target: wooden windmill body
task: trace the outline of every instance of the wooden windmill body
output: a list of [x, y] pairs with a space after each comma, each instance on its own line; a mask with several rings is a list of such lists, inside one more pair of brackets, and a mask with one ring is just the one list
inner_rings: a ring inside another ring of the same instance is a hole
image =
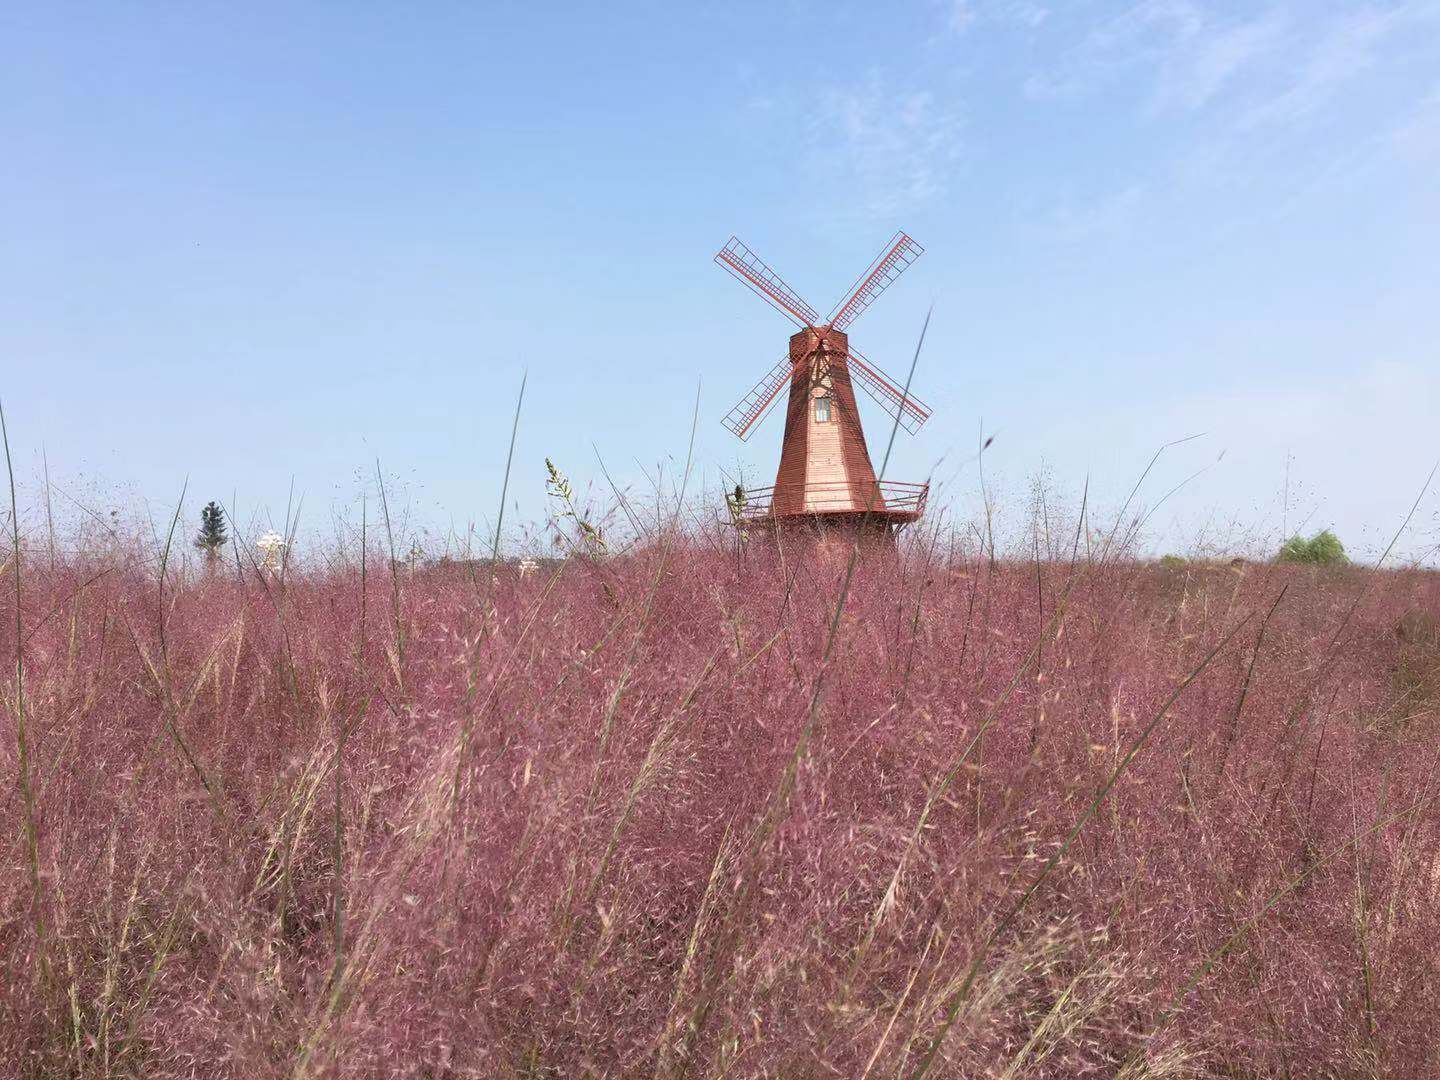
[[888, 535], [923, 515], [929, 485], [879, 480], [868, 452], [854, 388], [857, 381], [898, 424], [913, 434], [928, 418], [930, 410], [851, 347], [846, 328], [923, 250], [908, 236], [899, 232], [826, 321], [734, 237], [716, 256], [717, 262], [801, 327], [790, 339], [788, 352], [724, 419], [725, 427], [745, 440], [789, 389], [780, 462], [773, 487], [737, 491], [730, 508], [737, 524], [812, 527]]

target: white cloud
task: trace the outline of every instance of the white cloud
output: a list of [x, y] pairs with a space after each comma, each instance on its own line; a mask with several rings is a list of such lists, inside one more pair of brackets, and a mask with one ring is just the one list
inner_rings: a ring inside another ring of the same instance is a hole
[[1058, 54], [1048, 58], [1043, 69], [1029, 74], [1022, 85], [1026, 96], [1036, 99], [1070, 97], [1090, 92], [1132, 72], [1136, 67], [1159, 66], [1162, 70], [1169, 65], [1178, 46], [1198, 36], [1207, 24], [1204, 10], [1191, 0], [1142, 0], [1086, 27], [1071, 28]]
[[1342, 86], [1377, 63], [1381, 48], [1404, 24], [1407, 11], [1403, 6], [1389, 9], [1367, 8], [1342, 15], [1323, 30], [1296, 71], [1279, 92], [1252, 105], [1242, 117], [1242, 127], [1251, 128], [1271, 123], [1293, 122], [1313, 112], [1332, 98]]
[[1138, 0], [1103, 18], [1082, 17], [1068, 26], [1054, 53], [1023, 79], [1024, 93], [1034, 99], [1078, 96], [1135, 79], [1149, 81], [1148, 112], [1201, 111], [1228, 94], [1241, 131], [1297, 121], [1327, 105], [1351, 80], [1384, 63], [1403, 42], [1406, 30], [1432, 34], [1440, 0], [1405, 0], [1386, 4], [1340, 3], [1322, 7], [1303, 0], [1271, 0], [1241, 17], [1219, 11], [1219, 5], [1198, 0]]
[[1189, 33], [1183, 42], [1178, 43], [1168, 63], [1162, 65], [1153, 106], [1159, 111], [1172, 106], [1194, 111], [1205, 106], [1248, 68], [1277, 51], [1283, 45], [1290, 22], [1283, 13], [1273, 10], [1252, 20], [1229, 26], [1209, 27]]
[[948, 6], [946, 19], [949, 30], [954, 33], [965, 33], [981, 22], [1018, 24], [1031, 29], [1039, 27], [1050, 16], [1049, 8], [1036, 0], [952, 0]]
[[1132, 39], [1153, 26], [1172, 36], [1185, 39], [1197, 34], [1206, 26], [1207, 19], [1204, 9], [1192, 0], [1142, 0], [1108, 24], [1103, 25], [1095, 30], [1095, 40], [1102, 43]]
[[851, 202], [869, 216], [886, 217], [933, 199], [945, 190], [949, 172], [959, 155], [961, 122], [956, 112], [943, 105], [930, 91], [904, 90], [888, 85], [877, 73], [860, 86], [824, 89], [811, 127], [815, 153], [830, 156], [838, 146], [852, 190]]

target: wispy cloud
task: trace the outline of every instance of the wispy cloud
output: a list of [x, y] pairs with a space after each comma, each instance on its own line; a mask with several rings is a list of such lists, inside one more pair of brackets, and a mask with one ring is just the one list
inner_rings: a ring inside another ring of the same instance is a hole
[[1056, 29], [1057, 47], [1046, 54], [1044, 65], [1024, 78], [1023, 90], [1032, 100], [1077, 97], [1129, 76], [1135, 69], [1162, 63], [1177, 42], [1192, 39], [1204, 25], [1203, 11], [1190, 0], [1142, 0], [1095, 21], [1080, 20]]
[[[1332, 101], [1424, 55], [1423, 30], [1435, 29], [1440, 0], [1269, 0], [1249, 7], [1213, 0], [1130, 0], [1117, 6], [1096, 1], [1062, 5], [1038, 0], [947, 0], [943, 26], [966, 41], [949, 43], [971, 59], [988, 55], [980, 35], [1023, 29], [1022, 55], [1033, 65], [1023, 86], [1030, 99], [1106, 97], [1106, 111], [1093, 117], [1106, 139], [1135, 140], [1137, 123], [1150, 126], [1147, 158], [1111, 190], [1091, 190], [1092, 206], [1066, 203], [1056, 228], [1065, 236], [1111, 232], [1179, 182], [1193, 190], [1246, 189], [1258, 172], [1294, 162], [1296, 173], [1318, 175], [1331, 166], [1340, 146], [1357, 147], [1355, 138], [1318, 142], [1305, 133]], [[941, 198], [963, 164], [964, 116], [954, 79], [891, 70], [848, 83], [765, 91], [752, 105], [773, 123], [804, 124], [807, 148], [828, 162], [805, 180], [807, 196], [849, 216], [888, 217]], [[1431, 120], [1419, 113], [1393, 139], [1417, 152], [1428, 143]], [[1369, 152], [1399, 123], [1393, 117], [1375, 121]]]
[[1289, 19], [1282, 11], [1272, 10], [1253, 19], [1229, 25], [1214, 26], [1202, 24], [1174, 44], [1169, 61], [1161, 66], [1153, 107], [1158, 112], [1172, 107], [1195, 111], [1206, 105], [1249, 69], [1279, 53], [1291, 25]]
[[[1046, 28], [1025, 88], [1030, 99], [1104, 100], [1106, 109], [1093, 115], [1109, 146], [1143, 145], [1146, 153], [1131, 168], [1108, 176], [1043, 181], [1051, 202], [1032, 213], [1058, 241], [1096, 241], [1137, 228], [1136, 223], [1201, 199], [1220, 207], [1215, 227], [1220, 232], [1244, 222], [1258, 185], [1272, 192], [1264, 212], [1270, 216], [1318, 193], [1325, 197], [1400, 156], [1429, 162], [1440, 152], [1440, 100], [1417, 107], [1415, 93], [1401, 90], [1437, 54], [1431, 34], [1440, 22], [1440, 0], [1270, 0], [1242, 11], [1205, 0], [1134, 0], [1097, 18], [1095, 6], [1070, 8], [1063, 27]], [[1330, 108], [1340, 100], [1356, 105], [1347, 111]]]
[[1233, 127], [1245, 130], [1298, 122], [1321, 109], [1358, 76], [1385, 64], [1392, 50], [1403, 43], [1407, 29], [1434, 32], [1440, 0], [1394, 0], [1388, 3], [1315, 3], [1311, 0], [1275, 0], [1239, 16], [1203, 0], [1139, 0], [1101, 18], [1073, 16], [1052, 54], [1023, 80], [1026, 94], [1035, 99], [1081, 96], [1120, 83], [1150, 83], [1150, 94], [1141, 98], [1146, 113], [1200, 112], [1224, 98], [1233, 110]]
[[1126, 8], [1114, 17], [1097, 25], [1089, 34], [1089, 45], [1104, 49], [1143, 43], [1148, 33], [1157, 32], [1167, 37], [1183, 40], [1191, 39], [1205, 27], [1207, 20], [1205, 9], [1193, 0], [1143, 0]]
[[946, 9], [948, 29], [955, 33], [963, 33], [984, 22], [1017, 24], [1034, 29], [1045, 22], [1050, 13], [1049, 7], [1035, 0], [951, 0]]
[[1320, 29], [1303, 53], [1303, 57], [1279, 91], [1252, 104], [1241, 117], [1241, 126], [1249, 129], [1269, 124], [1294, 122], [1314, 112], [1329, 101], [1341, 88], [1380, 61], [1382, 49], [1418, 11], [1409, 4], [1385, 8], [1365, 8], [1341, 14]]
[[843, 180], [851, 189], [849, 203], [870, 216], [886, 217], [932, 200], [943, 192], [960, 153], [961, 120], [957, 112], [928, 91], [898, 88], [876, 73], [859, 86], [833, 87], [822, 90], [811, 123], [812, 144], [818, 153], [830, 156], [839, 151], [838, 161], [843, 167]]
[[1044, 69], [1030, 73], [1023, 86], [1031, 98], [1071, 97], [1097, 90], [1117, 81], [1148, 77], [1153, 83], [1149, 109], [1153, 112], [1176, 108], [1190, 110], [1202, 108], [1256, 61], [1279, 47], [1288, 21], [1279, 9], [1269, 9], [1247, 19], [1222, 18], [1195, 0], [1139, 0], [1101, 19], [1068, 28], [1069, 42], [1060, 44], [1057, 54], [1049, 58]]

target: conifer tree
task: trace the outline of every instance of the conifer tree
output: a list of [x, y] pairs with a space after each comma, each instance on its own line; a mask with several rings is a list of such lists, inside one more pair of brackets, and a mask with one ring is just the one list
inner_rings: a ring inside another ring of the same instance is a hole
[[228, 542], [223, 510], [212, 500], [201, 511], [201, 525], [194, 542], [196, 547], [204, 552], [208, 565], [213, 566], [219, 557], [221, 548]]

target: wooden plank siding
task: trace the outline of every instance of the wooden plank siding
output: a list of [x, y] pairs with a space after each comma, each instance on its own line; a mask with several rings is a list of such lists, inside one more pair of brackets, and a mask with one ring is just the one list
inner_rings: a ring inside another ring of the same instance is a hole
[[[824, 328], [808, 328], [790, 337], [790, 356], [794, 369], [789, 390], [784, 438], [771, 510], [774, 517], [823, 514], [883, 513], [888, 509], [877, 488], [847, 363], [848, 339], [845, 333]], [[816, 420], [815, 398], [823, 396], [831, 397], [830, 420]]]

